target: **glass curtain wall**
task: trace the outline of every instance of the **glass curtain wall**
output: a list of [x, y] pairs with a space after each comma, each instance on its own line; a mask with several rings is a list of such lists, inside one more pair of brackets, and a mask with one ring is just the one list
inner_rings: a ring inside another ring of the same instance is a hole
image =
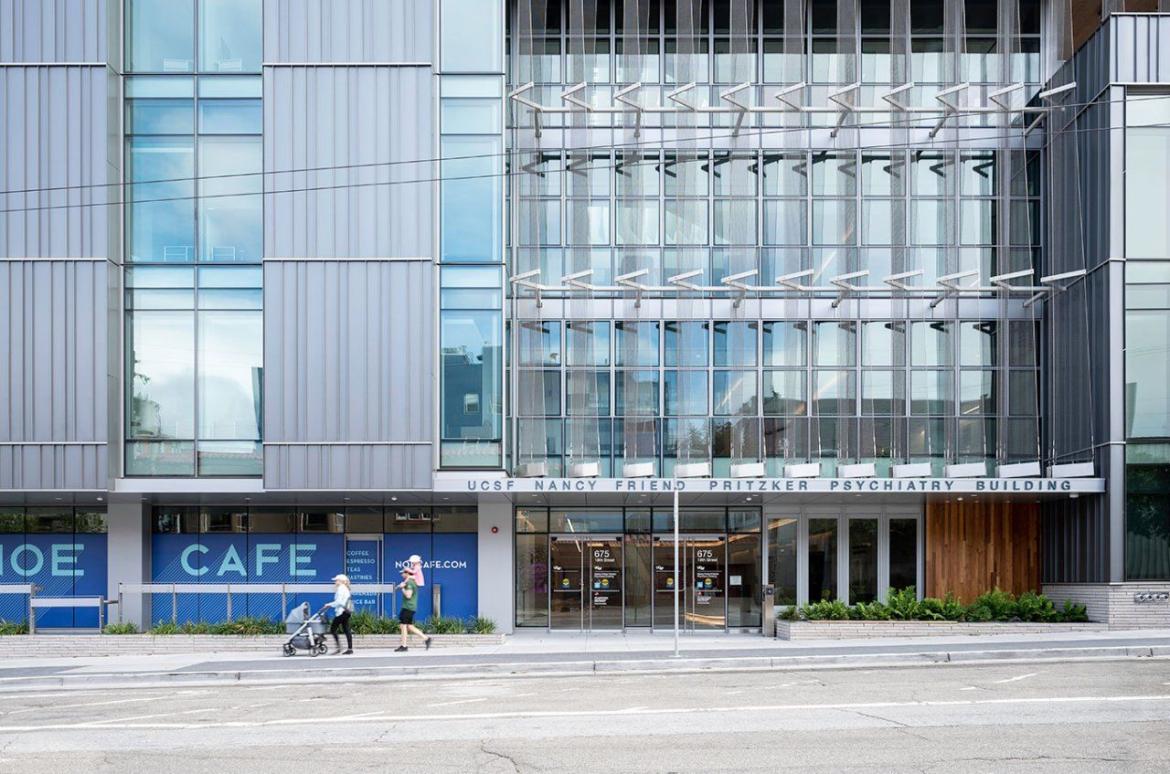
[[[1039, 458], [1036, 314], [1002, 300], [997, 314], [950, 302], [930, 309], [923, 301], [898, 296], [877, 315], [874, 306], [848, 300], [832, 315], [785, 295], [783, 304], [744, 305], [734, 316], [714, 317], [703, 293], [673, 291], [656, 294], [675, 303], [637, 307], [613, 322], [594, 319], [596, 302], [632, 295], [630, 291], [598, 291], [618, 276], [644, 270], [637, 282], [657, 286], [682, 273], [698, 286], [755, 269], [745, 283], [774, 286], [775, 277], [805, 270], [807, 285], [824, 286], [838, 274], [865, 269], [873, 286], [894, 272], [920, 271], [910, 285], [933, 288], [940, 276], [974, 271], [963, 283], [988, 285], [990, 276], [1038, 265], [1040, 152], [1025, 148], [1021, 127], [1008, 123], [959, 148], [920, 121], [877, 114], [846, 119], [850, 131], [810, 148], [803, 126], [836, 121], [836, 116], [748, 114], [734, 134], [735, 117], [715, 114], [543, 113], [536, 131], [530, 109], [508, 101], [512, 166], [510, 275], [539, 272], [538, 282], [560, 286], [563, 275], [588, 270], [588, 288], [546, 293], [538, 321], [530, 290], [513, 288], [513, 335], [530, 325], [561, 325], [566, 358], [518, 365], [511, 390], [546, 398], [513, 412], [517, 435], [534, 433], [532, 444], [518, 436], [512, 452], [530, 461], [547, 451], [550, 470], [565, 470], [564, 449], [619, 476], [628, 461], [653, 462], [656, 472], [669, 476], [680, 459], [709, 464], [713, 475], [729, 475], [738, 463], [763, 461], [768, 475], [782, 475], [785, 463], [818, 461], [828, 476], [839, 462], [873, 462], [881, 476], [896, 462], [929, 462], [940, 475], [945, 463], [999, 463]], [[774, 105], [781, 88], [806, 80], [811, 85], [791, 98], [829, 105], [828, 94], [860, 80], [854, 104], [882, 104], [879, 95], [913, 80], [906, 104], [938, 106], [934, 94], [963, 81], [971, 104], [1017, 80], [1027, 87], [1011, 99], [1025, 100], [1039, 88], [1040, 3], [936, 2], [690, 2], [689, 0], [516, 0], [512, 8], [510, 78], [512, 88], [533, 82], [527, 99], [556, 106], [565, 88], [586, 84], [575, 99], [610, 106], [617, 90], [638, 82], [643, 104], [668, 104], [665, 93], [694, 80], [684, 99], [695, 105], [726, 104], [718, 93], [745, 81], [753, 84], [739, 96], [751, 104]], [[851, 122], [881, 125], [896, 142], [864, 142]], [[984, 128], [1002, 120], [980, 114], [953, 119], [956, 126]], [[632, 356], [624, 347], [637, 341], [639, 365], [610, 364]], [[641, 351], [657, 326], [658, 356]], [[702, 338], [680, 363], [678, 346]]]
[[440, 466], [450, 468], [498, 468], [503, 465], [504, 369], [503, 274], [504, 250], [503, 137], [503, 8], [499, 0], [441, 0], [439, 104], [441, 173], [440, 196], [440, 271], [441, 422]]
[[127, 0], [125, 111], [127, 204], [125, 220], [126, 412], [124, 473], [128, 476], [259, 476], [262, 468], [262, 194], [261, 5], [260, 1], [190, 0], [164, 4]]
[[1170, 186], [1161, 172], [1170, 162], [1170, 93], [1130, 89], [1126, 103], [1125, 246], [1125, 425], [1127, 442], [1126, 509], [1126, 576], [1128, 580], [1170, 580], [1170, 370], [1170, 230], [1165, 215], [1170, 207]]

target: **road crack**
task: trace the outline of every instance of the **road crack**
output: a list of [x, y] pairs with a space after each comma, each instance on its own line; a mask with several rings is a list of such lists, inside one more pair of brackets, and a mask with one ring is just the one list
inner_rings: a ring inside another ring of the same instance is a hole
[[509, 755], [491, 750], [487, 748], [488, 740], [485, 739], [480, 741], [480, 752], [494, 759], [505, 761], [511, 765], [513, 771], [517, 772], [521, 771], [519, 764]]

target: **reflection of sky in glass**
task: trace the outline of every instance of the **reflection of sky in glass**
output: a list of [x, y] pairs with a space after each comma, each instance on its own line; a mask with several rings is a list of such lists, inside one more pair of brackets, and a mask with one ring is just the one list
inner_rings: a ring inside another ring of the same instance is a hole
[[[194, 187], [190, 180], [194, 175], [194, 147], [190, 138], [137, 138], [131, 139], [129, 150], [129, 179], [134, 183], [129, 194], [131, 201], [147, 200], [131, 205], [129, 215], [130, 260], [187, 261], [193, 258], [194, 236]], [[158, 183], [136, 183], [140, 181], [186, 179], [180, 182]], [[149, 201], [161, 199], [174, 199], [170, 201]]]
[[136, 0], [128, 4], [127, 61], [130, 69], [136, 71], [188, 71], [192, 69], [194, 53], [194, 0], [168, 0], [164, 3], [147, 0]]
[[131, 364], [133, 394], [131, 403], [129, 435], [136, 437], [154, 437], [188, 439], [194, 437], [194, 335], [193, 312], [138, 312], [133, 315], [131, 326], [133, 357]]
[[[205, 261], [259, 261], [262, 256], [262, 200], [258, 194], [262, 189], [262, 141], [260, 137], [200, 137], [199, 167], [202, 178], [201, 193], [206, 198], [200, 200], [201, 259]], [[237, 175], [256, 171], [256, 176], [216, 178], [222, 175]], [[235, 193], [250, 194], [246, 196], [227, 196]]]
[[200, 439], [260, 439], [260, 377], [262, 366], [262, 321], [260, 312], [231, 311], [200, 314], [198, 356], [199, 380], [199, 419]]
[[200, 70], [207, 72], [254, 72], [260, 70], [262, 53], [261, 40], [261, 0], [200, 0]]

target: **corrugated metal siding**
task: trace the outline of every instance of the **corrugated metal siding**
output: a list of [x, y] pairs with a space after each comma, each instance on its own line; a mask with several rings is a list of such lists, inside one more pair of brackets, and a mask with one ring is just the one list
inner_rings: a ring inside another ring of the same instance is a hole
[[100, 62], [106, 59], [106, 34], [108, 30], [107, 0], [0, 0], [0, 62]]
[[1044, 583], [1083, 583], [1104, 582], [1109, 579], [1109, 528], [1108, 497], [1103, 494], [1072, 499], [1047, 501], [1042, 504], [1041, 547], [1042, 578]]
[[430, 486], [434, 374], [434, 339], [433, 264], [428, 261], [271, 261], [265, 265], [265, 486], [269, 488], [417, 488]]
[[1159, 15], [1116, 15], [1111, 18], [1109, 35], [1112, 39], [1112, 81], [1125, 83], [1170, 83], [1170, 18]]
[[265, 61], [271, 63], [348, 62], [431, 62], [432, 54], [434, 9], [431, 0], [268, 0], [265, 4]]
[[[324, 257], [371, 258], [431, 256], [433, 236], [433, 182], [410, 183], [435, 177], [435, 163], [406, 163], [433, 157], [432, 116], [432, 76], [428, 68], [372, 67], [291, 67], [265, 69], [265, 168], [268, 174], [267, 191], [291, 191], [266, 195], [265, 218], [265, 250], [268, 257]], [[291, 173], [278, 170], [317, 170]]]
[[30, 191], [0, 195], [0, 235], [0, 257], [106, 257], [110, 211], [103, 203], [117, 200], [118, 187], [103, 185], [117, 177], [107, 164], [107, 95], [109, 83], [105, 68], [71, 67], [0, 67], [0, 184], [5, 191]]
[[107, 346], [106, 319], [107, 263], [98, 261], [0, 261], [0, 488], [45, 489], [106, 487], [107, 383], [105, 373]]

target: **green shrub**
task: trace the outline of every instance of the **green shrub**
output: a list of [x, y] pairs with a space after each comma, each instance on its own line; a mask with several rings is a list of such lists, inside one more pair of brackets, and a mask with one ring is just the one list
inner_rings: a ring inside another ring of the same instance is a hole
[[886, 605], [890, 612], [891, 619], [898, 620], [914, 620], [919, 612], [919, 604], [915, 586], [909, 586], [900, 590], [890, 589], [887, 595]]
[[979, 620], [990, 621], [1010, 621], [1018, 618], [1018, 606], [1014, 597], [1011, 593], [1003, 591], [998, 587], [977, 597], [969, 610], [969, 614], [973, 611], [981, 609], [986, 611], [986, 617], [982, 617], [984, 613], [979, 613]]
[[477, 617], [469, 620], [467, 627], [468, 633], [479, 634], [494, 634], [496, 627], [491, 619], [484, 617]]
[[427, 634], [461, 634], [466, 633], [467, 627], [464, 621], [460, 618], [447, 616], [439, 617], [432, 616], [424, 620], [418, 627]]
[[210, 633], [220, 635], [250, 635], [279, 634], [284, 632], [283, 624], [268, 618], [245, 616], [237, 619], [212, 625]]
[[852, 608], [851, 617], [857, 620], [890, 620], [891, 616], [891, 612], [889, 608], [878, 600], [870, 603], [859, 603]]
[[920, 609], [930, 615], [929, 620], [962, 621], [968, 609], [949, 591], [943, 599], [928, 597], [920, 601]]
[[1052, 601], [1043, 595], [1027, 590], [1016, 599], [1016, 612], [1020, 620], [1031, 622], [1052, 622], [1060, 619], [1060, 614]]
[[1087, 613], [1087, 609], [1085, 605], [1066, 600], [1062, 608], [1059, 612], [1060, 620], [1067, 622], [1087, 622], [1089, 619]]
[[0, 620], [0, 636], [7, 635], [21, 635], [29, 633], [28, 625], [27, 621], [14, 621]]
[[109, 635], [125, 635], [136, 634], [138, 631], [137, 626], [131, 622], [126, 622], [122, 623], [109, 623], [104, 627], [103, 632]]
[[809, 620], [848, 620], [850, 616], [849, 607], [843, 602], [839, 600], [823, 600], [805, 605], [801, 610], [803, 617]]
[[154, 635], [173, 635], [181, 633], [178, 625], [170, 621], [160, 620], [150, 629], [150, 633]]
[[777, 617], [782, 620], [793, 621], [797, 621], [802, 620], [800, 609], [797, 605], [790, 605], [782, 610]]

